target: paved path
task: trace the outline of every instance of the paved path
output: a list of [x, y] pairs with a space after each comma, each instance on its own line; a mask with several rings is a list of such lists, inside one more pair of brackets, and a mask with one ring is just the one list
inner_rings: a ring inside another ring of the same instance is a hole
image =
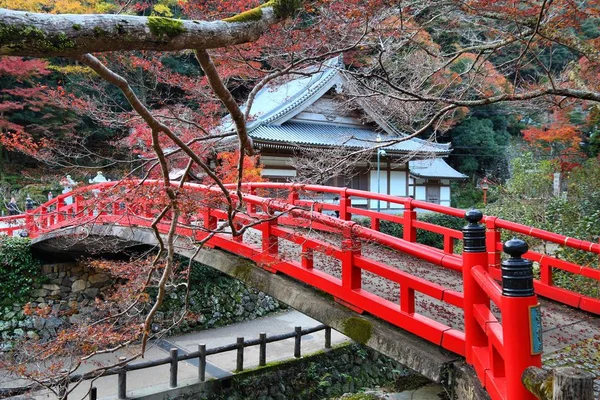
[[[146, 358], [132, 363], [160, 359], [168, 356], [170, 348], [177, 347], [181, 353], [196, 351], [199, 344], [204, 343], [209, 348], [235, 343], [238, 336], [248, 339], [258, 338], [260, 332], [266, 332], [268, 336], [293, 332], [295, 327], [310, 328], [321, 324], [296, 310], [289, 310], [253, 320], [225, 327], [171, 337], [153, 343], [146, 354]], [[169, 364], [149, 369], [127, 372], [127, 391], [169, 383]], [[236, 367], [236, 351], [208, 356], [207, 377], [223, 377], [231, 374]], [[294, 338], [288, 340], [267, 344], [267, 362], [293, 358], [294, 346]], [[133, 347], [127, 351], [121, 351], [115, 354], [99, 356], [82, 366], [77, 372], [86, 372], [98, 366], [116, 362], [119, 356], [134, 355], [138, 347]], [[302, 354], [311, 354], [324, 348], [324, 330], [302, 337]], [[117, 392], [117, 376], [110, 376], [95, 380], [94, 384], [98, 389], [98, 397], [115, 396]], [[198, 379], [197, 359], [179, 363], [178, 380]], [[258, 345], [244, 349], [244, 368], [252, 368], [258, 366]], [[84, 398], [89, 388], [89, 384], [80, 384], [69, 398], [76, 399]], [[347, 337], [332, 330], [332, 345], [349, 341]], [[35, 395], [34, 399], [54, 399], [55, 395], [45, 392], [40, 392]], [[9, 382], [0, 380], [0, 385], [10, 386]]]

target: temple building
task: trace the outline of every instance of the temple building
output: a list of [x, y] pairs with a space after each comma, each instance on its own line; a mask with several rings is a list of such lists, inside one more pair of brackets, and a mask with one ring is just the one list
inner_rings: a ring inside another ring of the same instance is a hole
[[[347, 99], [342, 93], [342, 87], [347, 82], [341, 70], [343, 66], [340, 59], [336, 57], [304, 75], [285, 81], [272, 82], [258, 92], [251, 106], [250, 121], [247, 126], [255, 147], [259, 152], [263, 176], [271, 181], [299, 181], [297, 160], [301, 153], [321, 149], [330, 150], [342, 148], [351, 151], [365, 150], [405, 136], [368, 105], [368, 101], [358, 101], [359, 106], [348, 107]], [[352, 172], [331, 177], [321, 183], [312, 178], [309, 183], [342, 186], [405, 197], [410, 196], [416, 199], [450, 206], [450, 181], [467, 177], [448, 165], [443, 159], [451, 152], [450, 144], [441, 144], [415, 138], [384, 146], [382, 151], [366, 151], [367, 156], [354, 163], [351, 168]], [[353, 205], [360, 207], [377, 208], [376, 203], [368, 204], [365, 199], [362, 203], [353, 201]], [[232, 123], [226, 120], [221, 129], [232, 130]], [[381, 202], [380, 209], [392, 212], [387, 203]]]

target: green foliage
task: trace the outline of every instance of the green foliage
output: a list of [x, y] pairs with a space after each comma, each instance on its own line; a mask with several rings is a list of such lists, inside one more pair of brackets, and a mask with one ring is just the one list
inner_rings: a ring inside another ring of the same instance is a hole
[[[470, 180], [461, 182], [453, 181], [451, 183], [451, 191], [452, 195], [451, 202], [451, 206], [454, 207], [463, 209], [472, 208], [483, 208], [483, 191], [479, 188], [477, 188], [475, 183]], [[488, 190], [488, 202], [490, 202], [490, 194]]]
[[585, 37], [589, 39], [595, 39], [600, 37], [600, 18], [588, 18], [581, 23], [582, 32]]
[[[600, 236], [600, 182], [597, 178], [600, 174], [600, 162], [597, 158], [586, 161], [582, 166], [571, 171], [567, 177], [568, 187], [565, 196], [553, 196], [553, 165], [545, 161], [535, 161], [529, 153], [515, 159], [511, 162], [513, 176], [498, 193], [498, 201], [488, 206], [486, 213], [526, 225], [554, 232], [563, 235], [593, 242], [597, 242]], [[529, 246], [539, 252], [548, 252], [557, 257], [577, 264], [598, 267], [598, 259], [597, 255], [561, 246], [550, 246], [539, 240], [527, 238]], [[556, 285], [591, 296], [600, 297], [600, 288], [595, 280], [580, 277], [555, 269], [553, 277]], [[502, 239], [508, 239], [508, 235]]]
[[456, 150], [451, 155], [449, 159], [452, 165], [461, 172], [468, 175], [472, 175], [477, 172], [486, 172], [498, 177], [503, 177], [506, 170], [506, 164], [505, 147], [508, 145], [510, 137], [506, 126], [494, 126], [494, 122], [490, 119], [484, 119], [473, 117], [467, 119], [450, 131], [453, 146]]
[[32, 255], [30, 247], [30, 239], [7, 237], [0, 239], [0, 275], [2, 278], [0, 281], [0, 305], [13, 305], [25, 301], [29, 293], [40, 276], [40, 263]]

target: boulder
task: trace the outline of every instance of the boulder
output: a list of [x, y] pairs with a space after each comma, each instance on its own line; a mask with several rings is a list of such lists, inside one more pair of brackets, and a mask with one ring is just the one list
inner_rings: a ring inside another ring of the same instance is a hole
[[56, 284], [44, 284], [43, 283], [42, 288], [47, 290], [50, 291], [55, 291], [60, 290], [60, 286]]
[[83, 291], [87, 288], [88, 284], [88, 282], [82, 279], [79, 279], [74, 282], [71, 287], [72, 292], [79, 292]]
[[90, 275], [88, 279], [91, 284], [93, 285], [100, 284], [106, 282], [110, 279], [110, 277], [104, 274], [92, 274], [94, 275]]

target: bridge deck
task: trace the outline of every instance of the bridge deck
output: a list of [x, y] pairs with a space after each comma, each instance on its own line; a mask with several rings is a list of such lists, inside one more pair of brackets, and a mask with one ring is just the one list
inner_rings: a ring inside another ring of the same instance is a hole
[[[600, 288], [600, 272], [595, 263], [581, 265], [528, 249], [525, 241], [513, 242], [508, 249], [513, 264], [523, 266], [523, 271], [509, 271], [501, 277], [500, 257], [505, 245], [501, 235], [514, 234], [552, 243], [580, 253], [595, 261], [600, 254], [600, 244], [569, 237], [489, 216], [475, 210], [465, 211], [414, 200], [344, 188], [272, 183], [244, 184], [244, 208], [233, 217], [223, 207], [222, 193], [216, 188], [187, 183], [184, 192], [197, 207], [182, 218], [178, 233], [190, 243], [207, 237], [208, 245], [254, 262], [268, 271], [278, 271], [283, 275], [272, 275], [265, 271], [238, 264], [229, 271], [234, 277], [247, 274], [249, 269], [276, 280], [285, 275], [289, 283], [301, 282], [296, 290], [303, 291], [303, 285], [329, 295], [326, 299], [339, 298], [347, 307], [335, 306], [352, 315], [346, 317], [353, 329], [365, 332], [365, 322], [358, 322], [351, 310], [367, 310], [374, 317], [369, 324], [381, 321], [410, 333], [438, 349], [465, 356], [468, 364], [474, 367], [477, 377], [494, 400], [533, 397], [520, 383], [522, 371], [530, 365], [541, 366], [540, 348], [537, 344], [536, 293], [559, 302], [540, 300], [543, 308], [544, 360], [546, 366], [576, 364], [597, 374], [600, 369], [600, 299], [593, 289]], [[102, 184], [80, 189], [68, 196], [75, 201], [68, 205], [63, 194], [25, 215], [23, 228], [39, 239], [39, 235], [51, 237], [61, 229], [81, 225], [128, 230], [132, 235], [121, 232], [118, 237], [135, 244], [136, 227], [148, 227], [161, 208], [153, 201], [132, 203], [127, 188], [141, 189], [141, 199], [152, 199], [162, 191], [160, 181], [133, 181], [126, 184]], [[468, 226], [462, 231], [418, 220], [416, 211], [422, 209], [468, 220]], [[396, 216], [353, 207], [354, 198], [393, 203], [402, 214]], [[419, 229], [443, 236], [444, 249], [440, 250], [419, 243], [416, 236]], [[583, 280], [591, 291], [584, 294], [554, 283], [557, 276]], [[219, 224], [232, 219], [235, 228], [248, 230], [244, 238], [221, 233], [210, 234]], [[387, 235], [378, 228], [383, 221], [403, 226], [403, 240]], [[74, 241], [86, 236], [109, 236], [110, 232], [94, 234], [84, 226], [72, 232]], [[339, 205], [314, 200], [324, 193], [339, 195]], [[371, 228], [362, 227], [349, 219], [358, 216], [370, 218]], [[462, 255], [454, 254], [454, 242], [462, 240], [469, 251]], [[531, 274], [531, 265], [525, 259], [538, 264], [540, 273], [537, 280]], [[501, 278], [514, 293], [504, 293], [498, 282]], [[164, 233], [169, 229], [168, 221], [162, 221], [157, 228]], [[19, 227], [0, 229], [0, 233], [14, 234]], [[489, 307], [490, 298], [502, 309]], [[101, 240], [91, 247], [104, 248]]]
[[[571, 365], [586, 369], [596, 375], [595, 386], [596, 394], [600, 393], [600, 318], [587, 313], [556, 302], [540, 298], [539, 301], [542, 306], [544, 351], [543, 359], [545, 368]], [[462, 273], [434, 265], [425, 261], [374, 243], [362, 242], [362, 254], [405, 272], [455, 291], [462, 291]], [[463, 329], [463, 310], [459, 308], [417, 292], [415, 296], [415, 307], [417, 312], [459, 330]], [[400, 292], [398, 284], [363, 270], [363, 289], [396, 303], [400, 301]], [[341, 279], [341, 262], [316, 251], [314, 257], [314, 268]], [[301, 259], [301, 247], [288, 241], [279, 241], [279, 257], [292, 261]], [[340, 245], [339, 235], [315, 231], [302, 230], [303, 235], [338, 246]], [[261, 240], [261, 232], [251, 229], [244, 236], [244, 242], [260, 246]], [[494, 306], [496, 317], [501, 320], [499, 310]]]

